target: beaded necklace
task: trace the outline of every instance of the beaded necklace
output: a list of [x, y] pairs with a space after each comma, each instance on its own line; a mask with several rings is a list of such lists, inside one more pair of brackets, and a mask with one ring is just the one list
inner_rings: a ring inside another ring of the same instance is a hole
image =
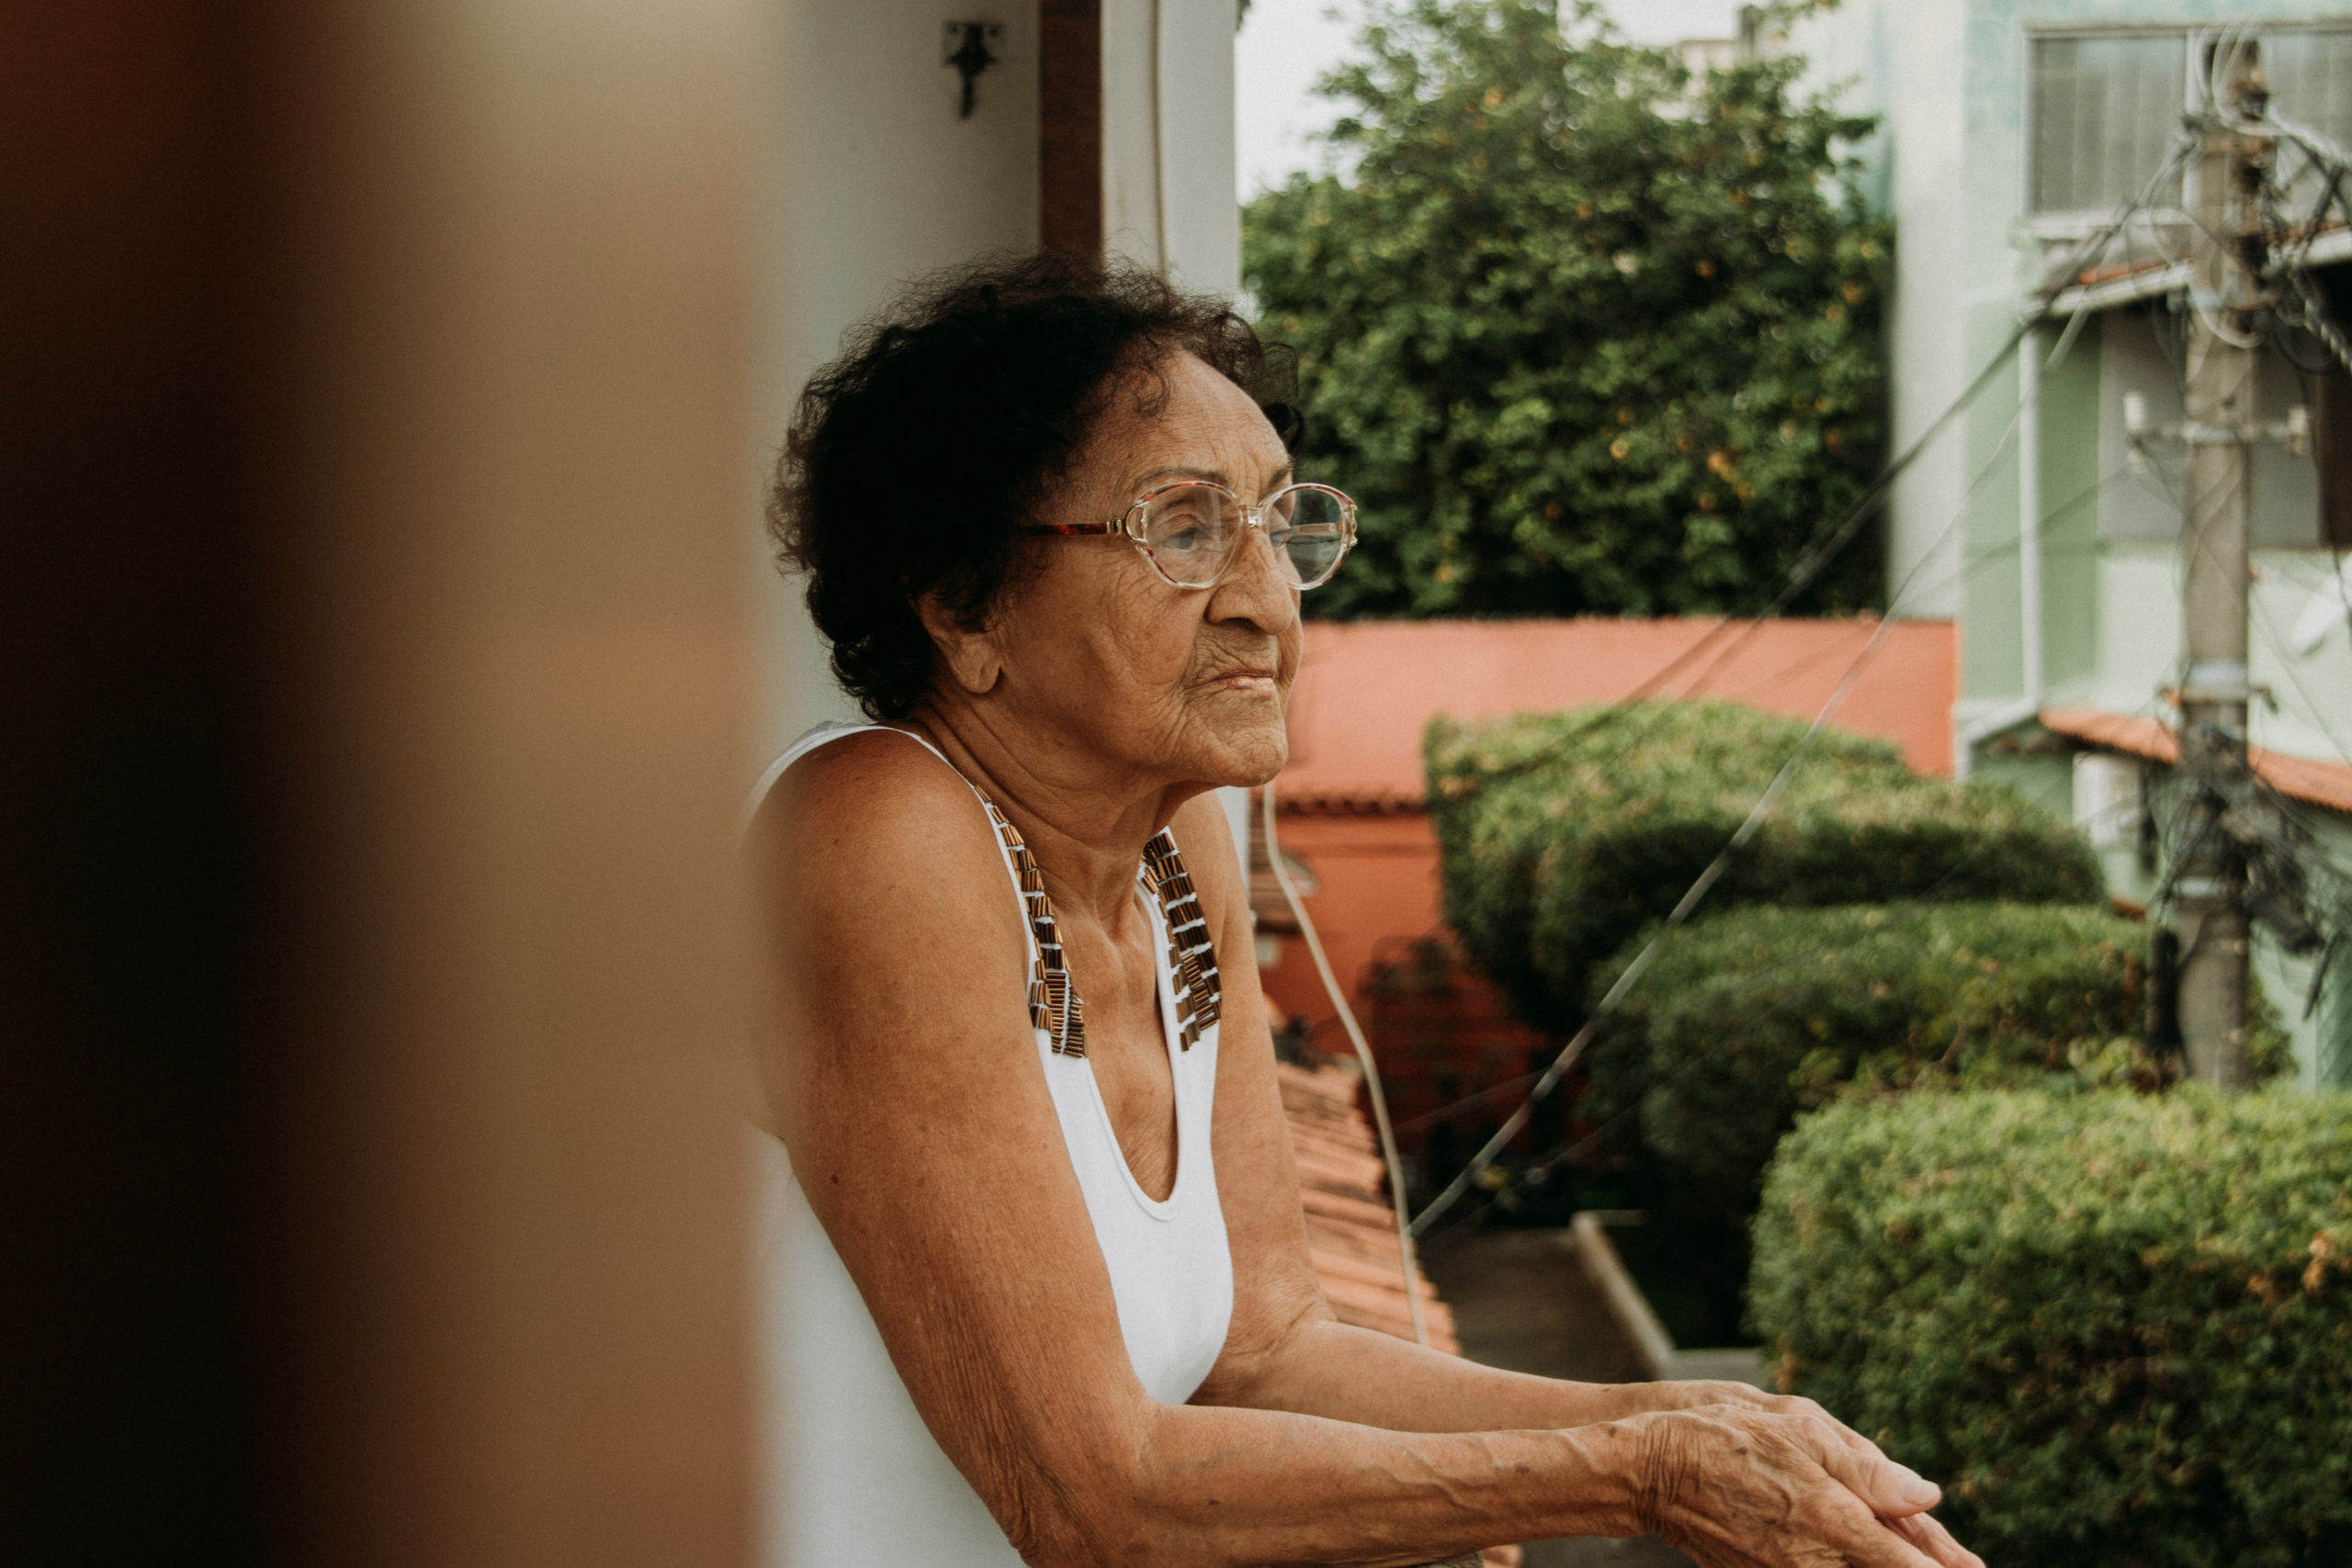
[[[1221, 1017], [1221, 988], [1212, 942], [1197, 894], [1171, 834], [1163, 828], [1147, 844], [1137, 876], [1159, 900], [1169, 941], [1169, 967], [1177, 987], [1175, 1006], [1181, 1050], [1189, 1051], [1205, 1030]], [[1035, 948], [1027, 996], [1032, 1026], [1047, 1032], [1056, 1054], [1085, 1057], [1084, 1005], [1072, 986], [1043, 876], [1018, 830], [983, 792], [979, 796], [1003, 846], [1013, 861]]]

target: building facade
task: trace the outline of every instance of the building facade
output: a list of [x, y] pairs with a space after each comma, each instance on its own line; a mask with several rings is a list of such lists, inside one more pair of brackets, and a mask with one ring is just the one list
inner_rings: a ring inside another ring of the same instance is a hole
[[[2143, 850], [2170, 784], [2165, 728], [2182, 666], [2182, 457], [2177, 448], [2132, 442], [2127, 409], [2156, 427], [2184, 420], [2181, 378], [2192, 175], [2159, 178], [2222, 29], [2254, 36], [2276, 112], [2342, 144], [2352, 141], [2352, 3], [2290, 0], [2273, 11], [2224, 0], [1849, 0], [1790, 39], [1822, 85], [1843, 84], [1845, 105], [1883, 120], [1867, 155], [1869, 196], [1897, 220], [1899, 278], [1891, 321], [1891, 381], [1897, 449], [1927, 434], [1989, 367], [1983, 391], [1905, 475], [1890, 506], [1890, 596], [1894, 615], [1951, 617], [1961, 630], [1954, 745], [1958, 771], [1994, 773], [2082, 821], [2104, 847], [2118, 896], [2144, 900], [2158, 889], [2159, 866]], [[2316, 341], [2298, 337], [2265, 349], [2256, 418], [2283, 424], [2299, 406], [2314, 427], [2308, 452], [2266, 442], [2254, 457], [2250, 680], [2259, 691], [2250, 737], [2321, 857], [2352, 869], [2352, 645], [2344, 564], [2352, 536], [2352, 380]], [[2293, 1032], [2304, 1080], [2352, 1083], [2352, 954], [2293, 956], [2258, 930], [2256, 969]], [[2352, 320], [2352, 234], [2343, 205], [2323, 213], [2324, 178], [2297, 151], [2280, 150], [2278, 222], [2341, 315]]]

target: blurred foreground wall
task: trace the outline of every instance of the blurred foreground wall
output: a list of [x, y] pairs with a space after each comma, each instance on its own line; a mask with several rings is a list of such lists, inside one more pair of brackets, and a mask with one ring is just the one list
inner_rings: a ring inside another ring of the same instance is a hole
[[763, 39], [746, 0], [615, 0], [589, 8], [486, 0], [302, 6], [38, 0], [0, 18], [0, 1559], [10, 1562], [737, 1563], [747, 1552], [749, 1405], [740, 1155], [744, 1010], [730, 848], [752, 662], [744, 561], [755, 464], [756, 67]]

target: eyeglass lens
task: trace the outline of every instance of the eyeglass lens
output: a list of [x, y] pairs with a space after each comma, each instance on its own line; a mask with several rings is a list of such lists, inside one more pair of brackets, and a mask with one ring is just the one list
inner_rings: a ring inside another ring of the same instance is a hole
[[[1168, 487], [1144, 505], [1140, 540], [1161, 573], [1180, 586], [1206, 586], [1221, 577], [1246, 531], [1240, 504], [1219, 485], [1188, 482]], [[1311, 589], [1331, 577], [1346, 549], [1344, 505], [1338, 494], [1317, 487], [1294, 487], [1273, 497], [1264, 523], [1283, 576], [1295, 586]]]

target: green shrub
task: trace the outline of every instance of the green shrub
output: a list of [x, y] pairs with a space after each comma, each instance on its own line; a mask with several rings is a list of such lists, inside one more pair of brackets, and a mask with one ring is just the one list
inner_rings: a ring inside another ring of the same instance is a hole
[[1751, 1306], [1780, 1359], [1783, 1386], [1810, 1395], [1946, 1487], [1955, 1530], [1989, 1561], [2105, 1568], [2311, 1568], [2352, 1562], [2352, 1098], [2271, 1091], [2229, 1099], [2185, 1087], [2161, 1096], [2001, 1092], [1911, 1095], [1890, 1102], [1847, 1101], [1805, 1120], [1780, 1147], [1758, 1222]]
[[[1474, 958], [1538, 1026], [1565, 1030], [1581, 1019], [1589, 969], [1671, 908], [1726, 842], [1805, 732], [1804, 723], [1729, 704], [1659, 702], [1504, 719], [1472, 727], [1434, 720], [1424, 741], [1432, 822], [1440, 840], [1446, 917]], [[2069, 827], [1998, 784], [1957, 783], [1914, 774], [1890, 743], [1825, 729], [1757, 836], [1709, 895], [1708, 910], [1753, 902], [1809, 907], [1916, 897], [2085, 904], [2099, 898], [2102, 884], [2095, 855]]]
[[[1962, 1084], [2038, 1088], [2055, 1076], [2069, 1083], [2157, 1082], [2158, 1066], [2137, 1047], [2145, 1011], [2144, 928], [2100, 908], [1993, 903], [1917, 904], [1804, 909], [1753, 906], [1705, 918], [1668, 935], [1649, 972], [1599, 1030], [1590, 1055], [1587, 1115], [1603, 1119], [1640, 1105], [1640, 1145], [1682, 1209], [1743, 1221], [1754, 1212], [1765, 1167], [1801, 1107], [1822, 1104], [1849, 1079], [1901, 1089], [1925, 1073], [1946, 1071]], [[1640, 937], [1592, 976], [1596, 998], [1637, 948]], [[2268, 1028], [2258, 1036], [2273, 1069], [2286, 1058], [2284, 1034]]]

